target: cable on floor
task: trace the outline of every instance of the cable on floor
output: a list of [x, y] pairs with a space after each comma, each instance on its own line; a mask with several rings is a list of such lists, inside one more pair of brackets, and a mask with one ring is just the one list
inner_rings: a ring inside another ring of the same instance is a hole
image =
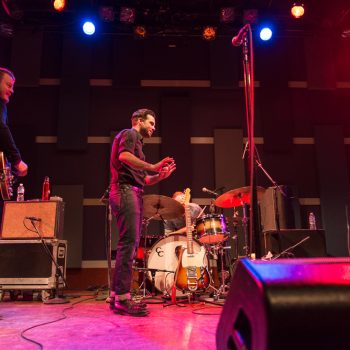
[[38, 346], [39, 349], [43, 349], [43, 345], [39, 342], [29, 338], [24, 335], [24, 333], [32, 329], [39, 327], [57, 322], [58, 322], [67, 318], [68, 316], [64, 313], [67, 311], [73, 309], [76, 304], [90, 300], [95, 299], [95, 294], [93, 297], [85, 298], [76, 302], [72, 303], [71, 304], [71, 305], [65, 308], [61, 311], [62, 316], [54, 320], [41, 323], [27, 328], [22, 331], [20, 335], [23, 339], [32, 343]]

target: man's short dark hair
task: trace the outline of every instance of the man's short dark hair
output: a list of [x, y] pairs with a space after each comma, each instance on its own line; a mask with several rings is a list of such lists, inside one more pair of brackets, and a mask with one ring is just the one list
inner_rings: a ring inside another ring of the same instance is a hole
[[11, 79], [14, 79], [15, 81], [15, 77], [13, 72], [8, 69], [4, 68], [5, 67], [0, 67], [0, 81], [1, 81], [4, 75], [7, 74], [13, 78]]
[[148, 115], [150, 115], [154, 117], [155, 119], [155, 112], [149, 109], [143, 108], [144, 109], [139, 109], [132, 114], [132, 118], [131, 118], [133, 126], [135, 123], [136, 125], [137, 120], [141, 118], [143, 121], [146, 120]]

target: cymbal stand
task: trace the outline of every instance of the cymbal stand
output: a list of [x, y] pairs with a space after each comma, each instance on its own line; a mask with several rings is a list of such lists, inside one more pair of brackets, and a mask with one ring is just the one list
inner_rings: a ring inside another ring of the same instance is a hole
[[238, 211], [235, 210], [235, 208], [233, 208], [232, 222], [233, 224], [233, 234], [232, 238], [234, 247], [234, 260], [237, 260], [239, 255], [238, 250], [238, 223], [237, 219], [238, 215]]
[[243, 202], [242, 198], [241, 200], [242, 207], [243, 213], [242, 224], [244, 236], [244, 244], [245, 244], [243, 248], [245, 253], [245, 256], [248, 257], [250, 253], [249, 234], [248, 227], [248, 223], [249, 219], [247, 213], [247, 204]]
[[[135, 268], [139, 271], [143, 271], [143, 279], [141, 284], [139, 287], [139, 292], [141, 289], [143, 290], [142, 295], [143, 298], [146, 298], [146, 291], [147, 293], [146, 285], [146, 281], [147, 277], [146, 276], [146, 272], [151, 270], [152, 269], [147, 269], [146, 264], [147, 248], [148, 228], [149, 222], [155, 217], [159, 215], [157, 214], [156, 214], [151, 217], [147, 219], [143, 219], [142, 225], [143, 223], [144, 228], [143, 233], [144, 231], [144, 243], [143, 250], [144, 248], [143, 263], [143, 268], [141, 269], [139, 268]], [[154, 296], [153, 291], [154, 293], [154, 275], [152, 275], [156, 273], [151, 271], [152, 277], [152, 291], [151, 295]]]

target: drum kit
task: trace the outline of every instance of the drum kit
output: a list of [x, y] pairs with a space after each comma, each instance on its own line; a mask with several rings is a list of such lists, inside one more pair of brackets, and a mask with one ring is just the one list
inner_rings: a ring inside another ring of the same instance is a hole
[[[234, 228], [241, 224], [244, 232], [245, 247], [248, 247], [248, 229], [247, 207], [250, 203], [250, 186], [232, 190], [222, 194], [213, 201], [213, 206], [221, 208], [234, 208], [234, 214], [232, 220], [227, 220], [223, 214], [219, 214], [211, 210], [211, 214], [203, 214], [195, 219], [192, 228], [194, 253], [199, 252], [204, 245], [206, 253], [202, 266], [209, 272], [210, 280], [210, 287], [212, 287], [214, 298], [225, 297], [228, 286], [224, 285], [227, 275], [224, 266], [224, 252], [232, 248], [227, 244], [230, 236], [228, 221], [232, 221]], [[143, 272], [143, 280], [138, 289], [143, 291], [143, 296], [146, 297], [146, 280], [150, 281], [152, 286], [152, 294], [157, 290], [162, 293], [164, 297], [170, 297], [174, 289], [176, 271], [179, 264], [179, 249], [186, 248], [187, 235], [176, 231], [169, 235], [161, 237], [148, 249], [144, 244], [142, 258], [142, 267], [133, 267], [139, 272]], [[146, 242], [148, 237], [155, 237], [148, 235], [147, 228], [150, 220], [171, 220], [181, 218], [184, 214], [184, 206], [177, 201], [169, 197], [151, 194], [143, 196], [144, 204], [144, 219], [143, 242]], [[214, 285], [212, 264], [213, 260], [218, 260], [219, 256], [221, 261], [221, 284], [217, 289]], [[243, 206], [243, 217], [237, 217], [235, 208]], [[263, 187], [257, 187], [258, 201], [265, 191]], [[233, 242], [237, 248], [237, 230], [234, 229]], [[175, 297], [180, 297], [185, 292], [177, 289]]]

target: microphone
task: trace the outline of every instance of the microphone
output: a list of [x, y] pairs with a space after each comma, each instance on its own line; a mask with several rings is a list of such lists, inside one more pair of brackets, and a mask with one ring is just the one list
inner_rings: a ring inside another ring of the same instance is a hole
[[242, 45], [243, 41], [247, 34], [247, 32], [249, 29], [249, 24], [247, 23], [242, 27], [236, 36], [232, 38], [232, 45], [237, 47], [241, 45]]
[[214, 191], [210, 190], [205, 187], [204, 188], [203, 186], [202, 191], [213, 195], [217, 197], [220, 195]]
[[25, 219], [27, 219], [33, 221], [41, 221], [41, 218], [35, 217], [26, 216]]

